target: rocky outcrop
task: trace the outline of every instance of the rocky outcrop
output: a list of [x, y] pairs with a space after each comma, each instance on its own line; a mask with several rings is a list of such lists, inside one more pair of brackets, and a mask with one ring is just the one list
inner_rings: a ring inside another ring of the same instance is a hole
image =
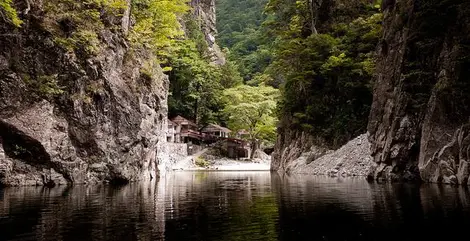
[[[165, 166], [166, 156], [164, 145], [167, 115], [168, 80], [157, 64], [151, 65], [151, 55], [135, 50], [131, 51], [123, 35], [127, 30], [129, 18], [128, 11], [119, 19], [106, 19], [104, 29], [97, 33], [100, 46], [99, 51], [92, 55], [86, 54], [80, 50], [70, 51], [58, 45], [58, 40], [43, 26], [47, 20], [43, 4], [47, 1], [17, 1], [17, 7], [24, 22], [19, 30], [0, 20], [0, 183], [4, 185], [53, 185], [69, 183], [124, 182], [155, 178], [158, 174], [158, 166]], [[57, 23], [67, 30], [67, 22]], [[145, 71], [140, 70], [146, 65]], [[28, 6], [28, 12], [23, 11]]]
[[285, 171], [290, 174], [299, 174], [322, 175], [333, 177], [342, 176], [342, 177], [351, 176], [367, 176], [369, 173], [376, 165], [372, 160], [370, 153], [370, 144], [367, 138], [367, 134], [364, 134], [347, 143], [347, 144], [335, 151], [324, 151], [313, 145], [308, 151], [304, 152], [297, 158], [289, 162], [285, 167]]
[[427, 182], [437, 182], [467, 184], [469, 173], [469, 134], [470, 98], [468, 94], [470, 89], [470, 20], [470, 2], [457, 0], [445, 1], [434, 0], [428, 1], [406, 0], [404, 1], [384, 1], [384, 33], [378, 51], [377, 76], [374, 91], [374, 99], [370, 115], [368, 129], [372, 146], [372, 155], [378, 166], [370, 175], [373, 179], [396, 180], [416, 180], [421, 179]]
[[[278, 129], [278, 137], [276, 141], [274, 151], [272, 154], [271, 170], [274, 171], [285, 172], [292, 161], [293, 161], [300, 157], [305, 152], [318, 153], [316, 158], [326, 154], [328, 150], [327, 148], [317, 147], [314, 140], [313, 136], [307, 133], [300, 131], [287, 128], [281, 126]], [[312, 150], [313, 147], [316, 150]]]
[[216, 28], [216, 13], [215, 0], [191, 0], [190, 4], [193, 10], [193, 14], [198, 21], [200, 21], [201, 29], [205, 36], [205, 39], [208, 44], [209, 51], [211, 60], [214, 64], [219, 65], [224, 65], [226, 62], [225, 56], [216, 42], [217, 29]]

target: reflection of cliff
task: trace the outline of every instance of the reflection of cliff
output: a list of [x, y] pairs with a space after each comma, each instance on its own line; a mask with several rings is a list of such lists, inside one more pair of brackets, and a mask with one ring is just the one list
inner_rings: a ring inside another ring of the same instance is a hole
[[[366, 229], [368, 224], [363, 215], [372, 214], [374, 207], [373, 190], [366, 182], [361, 179], [348, 179], [343, 182], [338, 182], [337, 179], [319, 177], [315, 177], [303, 175], [295, 176], [279, 175], [273, 172], [272, 177], [272, 186], [277, 188], [276, 192], [279, 209], [279, 218], [280, 240], [359, 240], [364, 233], [360, 231]], [[298, 232], [298, 230], [311, 230], [311, 232]], [[337, 229], [341, 226], [341, 230]]]
[[[7, 221], [0, 221], [0, 231], [2, 238], [9, 240], [20, 234], [24, 237], [28, 237], [39, 240], [150, 240], [157, 237], [161, 237], [164, 232], [164, 218], [155, 203], [154, 197], [158, 196], [155, 192], [155, 185], [148, 184], [133, 185], [117, 188], [103, 186], [89, 187], [79, 186], [72, 188], [61, 187], [52, 189], [32, 188], [5, 189], [0, 195], [0, 216], [9, 217]], [[161, 216], [153, 216], [154, 213]]]
[[[281, 176], [273, 173], [272, 186], [277, 188], [275, 192], [279, 208], [279, 220], [280, 239], [285, 240], [429, 240], [451, 240], [463, 235], [470, 220], [469, 191], [463, 188], [443, 187], [435, 185], [387, 184], [369, 184], [362, 180], [351, 180], [339, 181], [331, 178], [304, 176]], [[299, 232], [299, 230], [312, 230], [308, 232]]]
[[470, 221], [469, 192], [465, 189], [427, 185], [422, 186], [399, 184], [369, 184], [360, 179], [337, 179], [303, 176], [281, 176], [264, 172], [178, 172], [170, 173], [157, 183], [144, 183], [118, 187], [100, 186], [90, 187], [78, 186], [71, 188], [63, 187], [48, 189], [30, 187], [26, 188], [0, 189], [0, 240], [211, 240], [394, 240], [452, 240], [465, 233]]
[[[98, 186], [89, 187], [79, 186], [69, 188], [62, 186], [52, 189], [29, 187], [5, 189], [0, 189], [0, 240], [15, 240], [20, 234], [22, 238], [38, 240], [189, 240], [193, 239], [204, 240], [248, 240], [252, 237], [267, 240], [277, 236], [275, 224], [278, 216], [276, 203], [270, 187], [270, 174], [266, 172], [240, 173], [231, 172], [225, 173], [198, 173], [170, 173], [158, 182], [134, 184], [122, 187]], [[236, 230], [261, 230], [256, 234], [236, 231]]]

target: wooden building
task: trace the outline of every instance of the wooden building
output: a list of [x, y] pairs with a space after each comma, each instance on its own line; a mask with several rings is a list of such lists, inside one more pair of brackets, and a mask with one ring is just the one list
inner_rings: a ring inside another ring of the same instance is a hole
[[177, 124], [172, 121], [169, 119], [168, 120], [167, 138], [167, 142], [176, 142], [176, 132]]
[[230, 133], [231, 133], [231, 130], [229, 129], [216, 124], [209, 124], [202, 129], [201, 132], [206, 135], [209, 135], [221, 138], [228, 138]]
[[193, 122], [181, 116], [178, 116], [170, 120], [176, 125], [175, 130], [175, 137], [174, 142], [179, 143], [199, 143], [202, 141], [202, 137], [198, 130], [197, 125]]

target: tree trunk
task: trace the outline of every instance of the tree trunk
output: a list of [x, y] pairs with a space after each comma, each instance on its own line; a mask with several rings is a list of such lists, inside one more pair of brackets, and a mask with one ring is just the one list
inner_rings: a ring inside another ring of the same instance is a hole
[[311, 16], [311, 30], [312, 34], [318, 34], [318, 32], [315, 25], [316, 25], [315, 2], [315, 0], [309, 0], [310, 4], [309, 3], [309, 8]]
[[308, 0], [308, 3], [311, 16], [311, 30], [312, 34], [318, 34], [318, 32], [316, 28], [316, 25], [318, 12], [322, 4], [322, 0]]
[[[198, 117], [200, 116], [198, 116], [199, 106], [199, 100], [200, 99], [196, 98], [194, 106], [194, 121], [196, 125], [199, 125]], [[199, 93], [200, 89], [200, 84], [198, 84], [196, 88], [196, 92]]]
[[259, 141], [255, 139], [252, 139], [251, 144], [251, 150], [250, 157], [248, 158], [253, 159], [255, 152], [259, 149], [259, 145], [260, 145]]

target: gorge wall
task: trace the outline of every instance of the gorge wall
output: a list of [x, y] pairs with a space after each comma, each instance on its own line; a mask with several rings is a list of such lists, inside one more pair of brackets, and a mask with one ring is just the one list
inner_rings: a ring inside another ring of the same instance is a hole
[[211, 61], [215, 64], [219, 65], [223, 65], [226, 63], [225, 56], [216, 42], [217, 31], [216, 24], [216, 5], [215, 0], [191, 0], [190, 4], [193, 10], [194, 18], [200, 23], [200, 27], [205, 36], [205, 39], [208, 45]]
[[[23, 22], [21, 28], [16, 28], [5, 22], [0, 23], [0, 183], [4, 185], [50, 185], [70, 183], [124, 182], [154, 178], [158, 176], [157, 166], [166, 160], [162, 145], [166, 138], [168, 80], [158, 65], [152, 65], [144, 76], [141, 71], [152, 56], [144, 52], [131, 52], [127, 41], [124, 36], [129, 25], [129, 10], [118, 18], [102, 15], [104, 28], [97, 32], [98, 40], [96, 54], [90, 55], [83, 49], [68, 50], [59, 44], [57, 36], [66, 35], [74, 26], [65, 17], [51, 23], [51, 16], [45, 14], [48, 1], [14, 1]], [[59, 29], [50, 31], [50, 23]]]
[[[470, 2], [458, 0], [441, 1], [437, 0], [387, 0], [382, 2], [381, 9], [383, 13], [382, 32], [377, 46], [375, 73], [373, 79], [373, 99], [367, 127], [370, 152], [362, 152], [358, 159], [372, 159], [374, 164], [366, 162], [370, 169], [369, 178], [375, 180], [398, 181], [419, 181], [469, 185], [470, 137], [470, 70]], [[298, 172], [317, 173], [319, 166], [326, 158], [317, 158], [329, 152], [317, 146], [324, 146], [321, 139], [304, 131], [289, 128], [289, 123], [294, 121], [292, 117], [288, 116], [281, 120], [272, 169], [290, 172]]]
[[379, 164], [375, 171], [370, 174], [370, 178], [382, 180], [414, 180], [421, 179], [427, 182], [439, 182], [457, 184], [469, 184], [470, 138], [469, 118], [470, 114], [470, 32], [470, 3], [466, 1], [452, 0], [448, 1], [430, 0], [402, 0], [398, 1], [384, 1], [383, 7], [384, 15], [384, 33], [378, 49], [378, 61], [373, 103], [368, 126], [374, 161]]

